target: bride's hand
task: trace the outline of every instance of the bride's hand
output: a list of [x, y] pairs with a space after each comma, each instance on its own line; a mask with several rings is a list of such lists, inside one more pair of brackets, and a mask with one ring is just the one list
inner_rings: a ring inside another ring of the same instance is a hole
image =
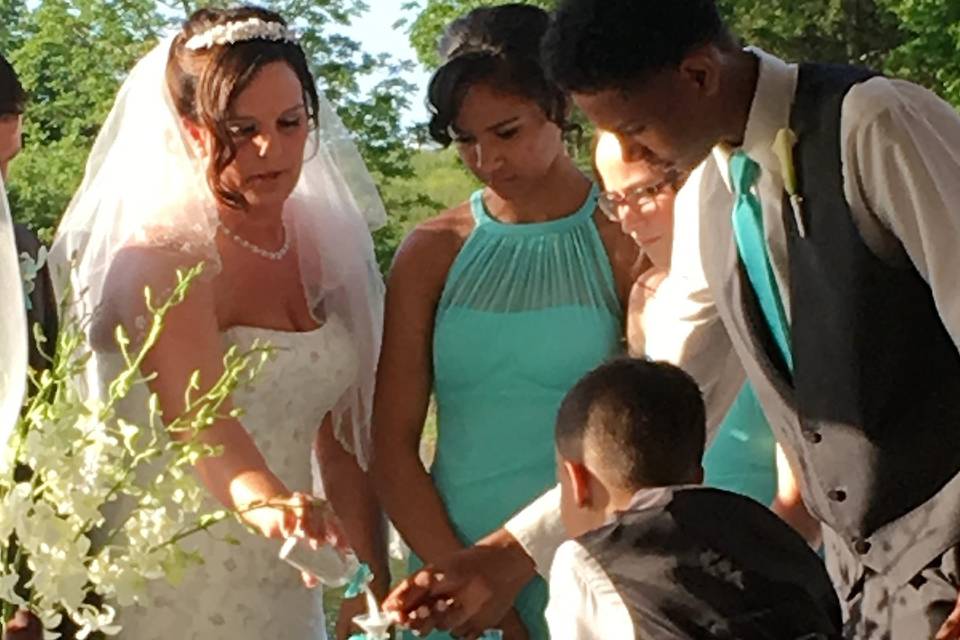
[[283, 518], [281, 525], [281, 534], [282, 538], [295, 537], [302, 538], [315, 545], [329, 544], [339, 549], [346, 550], [348, 546], [341, 525], [332, 508], [328, 502], [300, 492], [294, 492], [289, 498], [284, 501]]
[[[266, 537], [286, 539], [292, 537], [300, 539], [311, 548], [315, 550], [325, 545], [330, 545], [342, 552], [350, 550], [339, 521], [328, 502], [300, 492], [295, 492], [287, 497], [276, 497], [270, 500], [268, 505], [253, 509], [245, 515], [245, 519]], [[319, 585], [320, 581], [310, 573], [301, 572], [301, 579], [306, 587], [313, 588]]]
[[285, 539], [291, 537], [301, 538], [313, 544], [330, 544], [339, 549], [348, 549], [345, 535], [338, 520], [327, 502], [304, 493], [295, 492], [288, 496], [278, 496], [270, 500], [268, 505], [252, 509], [246, 514], [245, 519], [266, 537]]

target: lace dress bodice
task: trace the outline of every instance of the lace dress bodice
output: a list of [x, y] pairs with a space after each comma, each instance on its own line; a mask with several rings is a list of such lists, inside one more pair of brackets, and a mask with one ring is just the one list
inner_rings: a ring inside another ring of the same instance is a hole
[[[318, 640], [326, 637], [320, 590], [310, 591], [303, 586], [298, 572], [278, 559], [277, 555], [281, 542], [255, 536], [234, 522], [221, 524], [215, 536], [198, 535], [187, 542], [204, 558], [204, 566], [192, 570], [177, 588], [158, 582], [151, 589], [153, 603], [121, 612], [121, 637], [132, 640], [167, 640], [172, 634], [185, 640], [236, 640], [269, 638], [279, 640]], [[358, 361], [356, 345], [344, 322], [331, 317], [325, 325], [311, 332], [295, 333], [239, 326], [222, 333], [225, 348], [235, 345], [243, 352], [258, 340], [276, 349], [253, 382], [235, 391], [233, 403], [244, 411], [240, 421], [250, 433], [271, 469], [291, 490], [313, 491], [311, 464], [314, 437], [324, 418], [357, 374]], [[221, 540], [228, 535], [240, 541], [239, 547]]]
[[[245, 326], [230, 329], [223, 333], [224, 347], [236, 346], [242, 351], [250, 348], [255, 341], [271, 345], [276, 351], [252, 384], [239, 388], [234, 395], [234, 403], [244, 411], [241, 421], [253, 437], [270, 467], [291, 490], [312, 491], [309, 458], [317, 428], [357, 374], [357, 357], [349, 331], [339, 319], [333, 317], [323, 326], [313, 331], [301, 333], [284, 332]], [[306, 449], [299, 448], [305, 443]]]

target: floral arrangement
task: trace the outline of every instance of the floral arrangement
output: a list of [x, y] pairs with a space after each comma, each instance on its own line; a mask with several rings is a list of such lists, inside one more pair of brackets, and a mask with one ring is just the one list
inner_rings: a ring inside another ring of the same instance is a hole
[[147, 383], [139, 367], [162, 331], [164, 314], [182, 301], [190, 284], [201, 273], [201, 266], [178, 274], [178, 281], [168, 299], [156, 305], [146, 291], [149, 318], [145, 339], [134, 348], [125, 333], [118, 329], [117, 339], [124, 365], [102, 400], [86, 398], [81, 380], [89, 352], [80, 322], [71, 320], [63, 325], [49, 369], [33, 376], [34, 391], [7, 446], [0, 448], [0, 585], [1, 625], [26, 610], [42, 624], [44, 638], [57, 638], [64, 629], [79, 640], [95, 634], [116, 635], [120, 630], [115, 619], [116, 608], [144, 601], [148, 582], [161, 579], [176, 584], [191, 567], [202, 562], [180, 544], [188, 537], [206, 531], [232, 514], [224, 510], [204, 513], [204, 491], [190, 470], [200, 457], [217, 453], [215, 449], [201, 444], [195, 436], [223, 415], [221, 409], [235, 387], [251, 380], [271, 351], [259, 344], [243, 354], [234, 348], [225, 355], [223, 377], [202, 394], [196, 373], [186, 392], [187, 408], [182, 416], [163, 420], [155, 395], [141, 413], [149, 417], [141, 423], [133, 423], [117, 409], [134, 388]]

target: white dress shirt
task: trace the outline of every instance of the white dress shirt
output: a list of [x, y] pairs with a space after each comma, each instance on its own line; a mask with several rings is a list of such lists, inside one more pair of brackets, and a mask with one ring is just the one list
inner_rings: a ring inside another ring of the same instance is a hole
[[[960, 296], [951, 289], [960, 270], [960, 118], [955, 109], [928, 90], [906, 81], [877, 77], [850, 88], [841, 108], [841, 144], [844, 190], [854, 220], [866, 245], [880, 258], [894, 264], [909, 260], [930, 286], [943, 323], [954, 342], [960, 349]], [[742, 385], [745, 377], [714, 303], [700, 261], [700, 224], [708, 215], [730, 219], [734, 198], [729, 182], [727, 163], [731, 150], [717, 147], [680, 190], [675, 206], [675, 233], [671, 272], [645, 312], [650, 320], [645, 322], [647, 356], [671, 362], [688, 371], [700, 383], [707, 404], [708, 424], [711, 431], [719, 424]], [[759, 60], [759, 77], [741, 149], [760, 165], [760, 177], [754, 191], [762, 204], [770, 260], [788, 318], [791, 313], [786, 233], [782, 225], [783, 180], [779, 160], [771, 148], [778, 130], [788, 127], [791, 107], [797, 84], [798, 68], [760, 50], [749, 49]], [[520, 541], [545, 576], [549, 570], [548, 558], [563, 540], [556, 535], [559, 513], [556, 497], [537, 500], [507, 524], [507, 529]]]
[[[880, 258], [893, 264], [910, 260], [930, 286], [943, 322], [956, 345], [960, 346], [960, 296], [952, 295], [951, 286], [960, 269], [960, 134], [960, 115], [932, 92], [906, 81], [877, 77], [850, 88], [841, 110], [841, 144], [844, 190], [854, 221], [868, 247]], [[705, 391], [711, 428], [717, 425], [742, 384], [744, 374], [730, 375], [738, 365], [709, 291], [699, 258], [700, 224], [704, 216], [722, 216], [729, 221], [734, 201], [727, 164], [732, 150], [719, 147], [684, 187], [686, 197], [678, 199], [675, 209], [675, 257], [669, 280], [674, 300], [685, 300], [683, 314], [667, 303], [656, 307], [647, 338], [650, 357], [670, 361], [690, 372]], [[780, 162], [771, 147], [779, 129], [789, 127], [790, 111], [797, 84], [798, 68], [755, 48], [750, 50], [760, 59], [758, 84], [741, 149], [760, 165], [760, 177], [754, 191], [761, 203], [771, 264], [788, 319], [791, 315], [786, 232], [782, 224], [783, 184]]]
[[5, 446], [20, 413], [26, 388], [28, 357], [28, 332], [25, 305], [23, 297], [23, 284], [15, 240], [13, 222], [8, 206], [3, 180], [0, 175], [0, 290], [7, 291], [8, 301], [0, 310], [0, 442]]
[[[545, 614], [552, 640], [603, 640], [636, 638], [636, 633], [627, 605], [601, 566], [577, 540], [566, 540], [557, 548], [549, 570], [550, 596]], [[692, 486], [663, 487], [638, 490], [626, 511], [641, 511], [659, 507], [672, 500], [674, 491]], [[559, 501], [559, 488], [544, 495]], [[609, 518], [606, 524], [612, 524], [619, 516]]]
[[604, 570], [577, 540], [567, 540], [560, 545], [553, 560], [550, 578], [550, 595], [545, 615], [552, 640], [603, 640], [636, 638], [633, 623], [625, 603]]

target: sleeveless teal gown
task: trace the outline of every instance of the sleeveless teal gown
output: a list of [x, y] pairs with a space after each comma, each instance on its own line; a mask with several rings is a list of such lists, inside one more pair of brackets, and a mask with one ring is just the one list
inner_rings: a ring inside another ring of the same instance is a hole
[[[623, 315], [608, 257], [593, 219], [598, 191], [595, 186], [582, 206], [571, 215], [545, 223], [503, 224], [488, 215], [479, 190], [470, 199], [476, 226], [451, 267], [436, 313], [433, 344], [434, 387], [438, 416], [438, 441], [431, 474], [460, 541], [469, 545], [494, 530], [556, 482], [554, 443], [555, 416], [564, 395], [585, 373], [623, 351]], [[543, 614], [547, 599], [547, 584], [538, 577], [523, 590], [515, 604], [533, 640], [549, 638]], [[448, 634], [434, 633], [429, 638], [449, 638]], [[411, 558], [411, 569], [420, 567], [418, 559]]]
[[705, 485], [721, 488], [748, 496], [766, 506], [770, 506], [777, 492], [776, 443], [770, 427], [765, 417], [752, 388], [748, 383], [742, 389], [722, 422], [714, 439], [704, 455]]

